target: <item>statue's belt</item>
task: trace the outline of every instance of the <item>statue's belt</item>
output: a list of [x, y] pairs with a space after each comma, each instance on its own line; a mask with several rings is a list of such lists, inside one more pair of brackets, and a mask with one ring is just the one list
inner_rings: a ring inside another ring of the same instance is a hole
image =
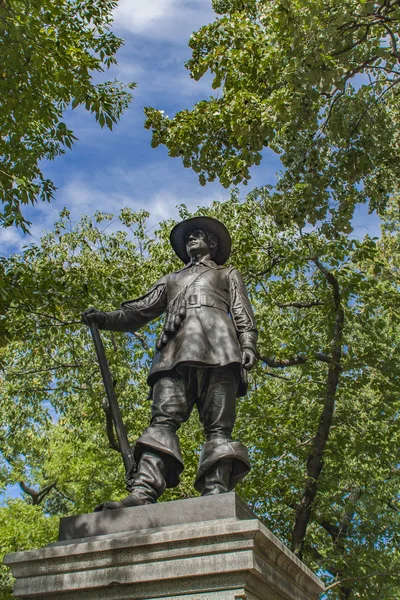
[[228, 313], [229, 308], [227, 302], [223, 300], [220, 296], [215, 294], [210, 291], [199, 291], [199, 292], [186, 295], [186, 309], [196, 308], [200, 308], [204, 306], [218, 309]]

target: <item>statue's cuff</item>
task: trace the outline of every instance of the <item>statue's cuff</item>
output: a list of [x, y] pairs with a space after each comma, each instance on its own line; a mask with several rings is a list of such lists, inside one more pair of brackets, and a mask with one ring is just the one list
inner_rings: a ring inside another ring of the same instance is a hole
[[253, 331], [247, 331], [249, 332], [244, 332], [240, 334], [239, 339], [240, 346], [242, 350], [247, 349], [252, 350], [256, 354], [257, 333]]

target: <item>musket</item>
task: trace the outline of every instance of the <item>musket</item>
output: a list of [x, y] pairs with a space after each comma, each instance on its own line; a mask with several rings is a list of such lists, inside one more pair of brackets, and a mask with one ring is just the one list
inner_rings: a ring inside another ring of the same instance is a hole
[[109, 409], [116, 433], [126, 472], [125, 477], [127, 488], [130, 492], [133, 483], [134, 475], [137, 469], [136, 462], [134, 458], [133, 448], [130, 446], [120, 409], [115, 392], [113, 380], [109, 367], [100, 333], [98, 326], [95, 322], [89, 322], [89, 327], [93, 340], [107, 397]]

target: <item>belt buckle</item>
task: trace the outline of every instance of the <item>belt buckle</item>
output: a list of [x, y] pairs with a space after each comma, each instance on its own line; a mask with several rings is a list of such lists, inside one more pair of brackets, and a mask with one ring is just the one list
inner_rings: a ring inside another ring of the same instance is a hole
[[192, 308], [197, 308], [201, 306], [200, 302], [200, 298], [199, 294], [190, 294], [188, 298], [188, 306]]

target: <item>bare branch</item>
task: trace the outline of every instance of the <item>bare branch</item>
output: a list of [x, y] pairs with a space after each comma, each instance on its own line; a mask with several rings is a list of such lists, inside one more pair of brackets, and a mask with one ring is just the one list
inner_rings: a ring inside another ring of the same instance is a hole
[[19, 484], [23, 492], [30, 496], [32, 499], [32, 505], [39, 505], [42, 501], [50, 492], [56, 485], [57, 482], [55, 481], [42, 488], [41, 490], [37, 491], [32, 488], [28, 487], [23, 481], [20, 481]]
[[312, 355], [313, 356], [308, 357], [304, 355], [296, 355], [291, 358], [278, 360], [273, 358], [262, 356], [258, 353], [258, 359], [260, 360], [268, 366], [272, 368], [284, 368], [301, 365], [313, 359], [322, 362], [329, 364], [332, 362], [332, 358], [326, 354], [317, 352]]
[[259, 271], [254, 271], [250, 269], [248, 269], [247, 274], [248, 275], [247, 279], [252, 279], [261, 277], [270, 274], [274, 267], [279, 264], [284, 257], [283, 255], [279, 255], [272, 257], [270, 263], [263, 269]]
[[20, 480], [19, 485], [23, 492], [31, 496], [32, 498], [37, 495], [37, 491], [32, 488], [29, 488], [22, 480], [21, 482]]
[[113, 332], [111, 332], [111, 339], [114, 351], [114, 352], [118, 352], [118, 346]]
[[32, 310], [33, 309], [22, 307], [17, 307], [21, 310], [26, 313], [34, 315], [39, 316], [52, 320], [54, 320], [63, 325], [66, 326], [74, 324], [81, 324], [81, 321], [65, 321], [53, 315], [51, 315], [44, 313]]
[[392, 30], [385, 24], [383, 24], [384, 29], [386, 30], [388, 34], [391, 39], [391, 42], [393, 53], [397, 58], [398, 53], [397, 42], [396, 38]]
[[74, 504], [76, 504], [76, 501], [72, 498], [67, 495], [59, 489], [60, 488], [55, 487], [55, 492], [68, 501], [69, 501]]
[[325, 303], [321, 301], [299, 302], [295, 301], [296, 302], [282, 303], [276, 303], [276, 305], [280, 308], [292, 307], [297, 308], [309, 308], [317, 306], [321, 306]]
[[363, 493], [362, 489], [358, 488], [351, 491], [348, 501], [349, 508], [345, 512], [339, 525], [335, 525], [325, 520], [318, 520], [319, 524], [330, 534], [333, 539], [333, 541], [337, 546], [347, 536], [349, 528], [355, 514], [355, 505], [361, 497]]
[[343, 80], [344, 84], [355, 75], [357, 74], [365, 68], [369, 66], [380, 58], [379, 56], [373, 56], [375, 55], [367, 57], [367, 58], [361, 63], [352, 69], [346, 72], [346, 73]]
[[331, 537], [335, 537], [337, 535], [338, 531], [338, 527], [323, 519], [324, 520], [318, 520], [319, 525], [320, 525], [328, 532]]
[[[268, 470], [267, 475], [271, 474], [278, 463], [282, 461], [291, 451], [290, 452], [289, 450], [284, 452], [281, 456], [276, 459], [274, 459], [274, 465]], [[308, 444], [312, 441], [312, 438], [310, 438], [300, 443], [295, 446], [295, 448], [297, 448], [302, 447]]]
[[37, 504], [40, 504], [42, 501], [49, 493], [53, 488], [55, 488], [57, 482], [55, 480], [54, 482], [46, 486], [40, 490], [39, 489], [38, 495]]
[[339, 93], [338, 92], [337, 88], [333, 93], [333, 99], [330, 105], [328, 113], [326, 118], [322, 125], [321, 125], [319, 134], [316, 139], [320, 138], [326, 128], [332, 114], [334, 108], [337, 102], [345, 95], [346, 91], [346, 82], [345, 82], [343, 90], [342, 89]]
[[292, 378], [279, 375], [277, 373], [269, 372], [265, 372], [265, 374], [269, 377], [275, 378], [290, 382], [294, 382]]
[[317, 267], [322, 273], [333, 290], [333, 296], [336, 309], [340, 304], [341, 299], [340, 296], [340, 290], [338, 282], [334, 275], [321, 263], [317, 257], [313, 257], [312, 260]]
[[40, 369], [36, 369], [23, 372], [13, 371], [12, 371], [7, 374], [10, 376], [22, 376], [44, 372], [55, 371], [61, 369], [69, 369], [67, 368], [75, 369], [80, 368], [84, 366], [83, 364], [60, 364], [57, 366], [44, 368]]
[[329, 364], [332, 362], [332, 358], [329, 356], [323, 353], [315, 353], [314, 358], [319, 361]]

